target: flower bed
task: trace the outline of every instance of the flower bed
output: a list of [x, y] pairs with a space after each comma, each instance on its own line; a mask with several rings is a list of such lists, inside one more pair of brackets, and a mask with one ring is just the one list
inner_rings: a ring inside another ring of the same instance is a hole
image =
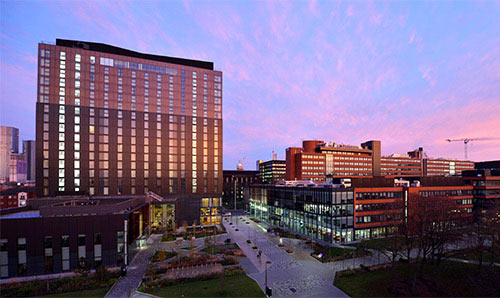
[[118, 278], [119, 272], [107, 272], [103, 278], [97, 278], [96, 273], [85, 276], [68, 277], [50, 280], [40, 280], [18, 283], [13, 283], [6, 285], [1, 285], [1, 297], [23, 297], [38, 296], [61, 293], [94, 289], [103, 288], [110, 288]]
[[141, 291], [146, 291], [147, 289], [164, 287], [176, 285], [182, 283], [192, 282], [197, 281], [201, 281], [219, 278], [223, 275], [219, 273], [212, 273], [214, 274], [197, 275], [199, 276], [188, 278], [180, 278], [176, 279], [170, 278], [162, 278], [156, 279], [149, 281], [143, 281], [141, 287], [138, 289]]
[[177, 253], [175, 252], [167, 251], [163, 250], [159, 250], [155, 252], [156, 253], [152, 256], [151, 261], [153, 263], [162, 262], [173, 257], [177, 255]]
[[145, 291], [151, 289], [171, 286], [179, 284], [191, 282], [195, 282], [209, 280], [221, 278], [223, 276], [229, 277], [232, 276], [243, 275], [245, 274], [244, 270], [240, 267], [233, 267], [224, 269], [223, 273], [202, 274], [195, 277], [189, 278], [176, 278], [178, 279], [163, 277], [165, 278], [161, 278], [151, 279], [145, 278], [139, 288], [139, 291]]
[[180, 237], [181, 237], [185, 240], [191, 239], [194, 235], [195, 238], [200, 238], [204, 237], [217, 235], [222, 234], [227, 232], [223, 226], [220, 230], [215, 227], [210, 227], [206, 228], [197, 228], [195, 229], [191, 228], [187, 228], [187, 232], [181, 233], [171, 233], [165, 234], [161, 237], [163, 242], [173, 241]]
[[222, 257], [218, 256], [214, 257], [196, 255], [188, 257], [189, 256], [179, 258], [178, 260], [175, 260], [168, 264], [163, 264], [156, 266], [149, 265], [146, 274], [148, 276], [152, 276], [156, 275], [165, 274], [168, 270], [180, 268], [198, 266], [203, 265], [216, 264], [218, 263], [224, 266], [240, 264], [237, 259], [230, 257]]
[[231, 244], [217, 245], [213, 247], [207, 247], [200, 251], [211, 254], [218, 254], [240, 256], [245, 256], [245, 255], [238, 246], [237, 244], [233, 243]]

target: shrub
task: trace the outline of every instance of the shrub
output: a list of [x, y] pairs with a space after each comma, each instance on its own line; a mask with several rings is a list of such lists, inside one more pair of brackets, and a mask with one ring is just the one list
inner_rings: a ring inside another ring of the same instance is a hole
[[258, 247], [256, 246], [251, 247], [254, 249], [258, 249]]
[[234, 276], [244, 274], [244, 270], [240, 267], [231, 267], [233, 268], [228, 268], [224, 270], [225, 277], [226, 276]]
[[94, 276], [96, 281], [99, 282], [104, 282], [108, 281], [110, 275], [108, 270], [102, 265], [101, 265], [96, 268], [95, 276], [94, 274]]
[[223, 266], [234, 265], [239, 264], [239, 261], [233, 258], [226, 258], [220, 262], [219, 263]]
[[[1, 297], [23, 296], [21, 297], [38, 296], [83, 290], [100, 288], [104, 286], [109, 286], [114, 283], [117, 273], [113, 272], [114, 273], [108, 272], [103, 266], [104, 270], [97, 268], [101, 272], [88, 276], [82, 276], [68, 277], [51, 280], [37, 280], [20, 283], [14, 283], [6, 285], [2, 285], [1, 290]], [[104, 276], [108, 277], [107, 282], [101, 282], [98, 280], [104, 280]]]
[[166, 257], [166, 255], [165, 251], [161, 250], [159, 251], [157, 251], [157, 258], [156, 258], [158, 262], [162, 262], [165, 261]]
[[251, 240], [246, 240], [247, 244], [250, 244], [251, 242]]

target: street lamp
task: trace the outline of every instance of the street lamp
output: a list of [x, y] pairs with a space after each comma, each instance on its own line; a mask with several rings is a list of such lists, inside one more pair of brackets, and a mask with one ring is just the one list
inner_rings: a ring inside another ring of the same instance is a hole
[[272, 264], [271, 263], [270, 261], [266, 261], [265, 268], [265, 292], [267, 297], [273, 296], [272, 295], [272, 291], [268, 286], [267, 268], [268, 264]]
[[234, 210], [238, 209], [236, 207], [237, 201], [236, 203], [237, 197], [237, 178], [235, 178], [234, 183], [234, 192], [233, 190], [234, 196]]

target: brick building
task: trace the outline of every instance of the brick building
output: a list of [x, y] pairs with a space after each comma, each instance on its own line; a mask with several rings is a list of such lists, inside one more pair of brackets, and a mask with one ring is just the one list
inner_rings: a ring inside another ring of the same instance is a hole
[[383, 176], [388, 178], [434, 176], [447, 176], [460, 175], [463, 170], [471, 170], [475, 167], [473, 162], [460, 160], [442, 159], [429, 158], [424, 155], [422, 147], [404, 154], [396, 154], [385, 156], [381, 155], [381, 142], [374, 140], [363, 143], [359, 146], [340, 144], [333, 142], [326, 143], [318, 140], [306, 140], [301, 147], [291, 147], [286, 149], [286, 180], [311, 180], [317, 182], [330, 181], [334, 178], [353, 178]]
[[21, 207], [26, 205], [28, 199], [32, 199], [36, 197], [35, 191], [35, 187], [25, 186], [20, 187], [13, 187], [5, 189], [0, 191], [0, 209], [12, 208]]
[[222, 72], [214, 70], [213, 63], [209, 62], [140, 53], [108, 45], [97, 43], [57, 39], [55, 44], [40, 43], [38, 55], [38, 83], [36, 111], [36, 187], [38, 196], [52, 196], [60, 194], [85, 193], [100, 195], [124, 195], [145, 194], [152, 191], [160, 195], [177, 194], [222, 194]]
[[152, 228], [162, 230], [185, 224], [215, 225], [221, 223], [220, 208], [220, 196], [201, 198], [195, 194], [160, 196], [150, 193], [146, 195], [114, 196], [80, 196], [28, 199], [23, 207], [4, 209], [0, 210], [0, 278], [65, 272], [75, 269], [82, 257], [94, 268], [101, 264], [107, 267], [114, 267], [129, 263], [137, 251], [144, 245]]

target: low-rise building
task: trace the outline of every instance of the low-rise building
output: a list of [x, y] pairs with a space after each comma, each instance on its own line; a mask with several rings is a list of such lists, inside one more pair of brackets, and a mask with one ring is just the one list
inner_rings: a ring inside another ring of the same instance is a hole
[[353, 178], [350, 184], [316, 183], [312, 181], [292, 181], [276, 185], [254, 185], [249, 187], [248, 196], [251, 215], [270, 224], [304, 235], [313, 239], [330, 243], [344, 242], [381, 237], [392, 234], [396, 226], [404, 219], [414, 204], [407, 203], [420, 198], [430, 197], [445, 198], [459, 215], [472, 218], [472, 186], [465, 183], [461, 177], [424, 177], [406, 184], [390, 178], [376, 177], [378, 178]]
[[245, 209], [244, 194], [244, 188], [256, 183], [260, 182], [259, 175], [258, 177], [259, 171], [247, 170], [223, 170], [223, 206], [227, 208], [234, 208], [235, 200], [238, 209]]
[[35, 191], [35, 187], [25, 186], [17, 187], [8, 188], [4, 190], [0, 191], [0, 209], [14, 208], [18, 207], [22, 207], [26, 205], [28, 199], [32, 199], [36, 197]]
[[491, 210], [498, 210], [495, 212], [500, 212], [500, 170], [488, 170], [465, 171], [462, 173], [463, 177], [467, 184], [473, 186], [474, 202], [474, 213], [476, 220], [482, 220], [481, 218]]
[[101, 264], [108, 267], [120, 266], [120, 264], [128, 264], [140, 245], [139, 238], [145, 234], [149, 224], [149, 205], [147, 196], [123, 198], [52, 198], [28, 200], [27, 206], [17, 208], [2, 210], [0, 214], [0, 223], [2, 227], [0, 234], [0, 239], [2, 250], [0, 269], [2, 278], [56, 273], [68, 271], [75, 269], [83, 258], [94, 268]]
[[153, 193], [146, 195], [93, 197], [81, 196], [29, 199], [24, 207], [4, 209], [0, 210], [0, 278], [57, 273], [74, 270], [83, 259], [93, 268], [102, 265], [112, 267], [129, 264], [138, 249], [144, 245], [151, 230], [179, 226], [185, 224], [208, 225], [221, 224], [220, 196], [209, 197], [190, 194], [163, 198]]

